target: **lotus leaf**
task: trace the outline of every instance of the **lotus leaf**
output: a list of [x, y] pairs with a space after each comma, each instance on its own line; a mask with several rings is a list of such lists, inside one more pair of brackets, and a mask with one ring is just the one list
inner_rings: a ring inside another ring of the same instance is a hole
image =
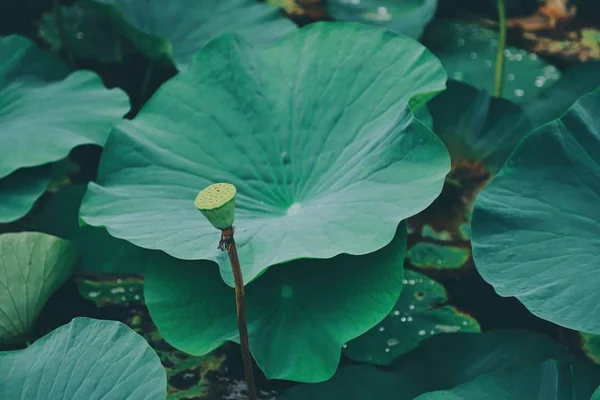
[[78, 256], [76, 248], [69, 242], [46, 234], [35, 232], [21, 232], [0, 234], [0, 342], [6, 343], [25, 342], [28, 338], [39, 314], [50, 296], [70, 277]]
[[[589, 366], [585, 368], [563, 364], [555, 360], [548, 360], [541, 363], [513, 369], [483, 375], [471, 381], [448, 390], [432, 392], [419, 396], [415, 400], [522, 400], [542, 399], [565, 400], [588, 400], [600, 382], [600, 367]], [[592, 369], [593, 373], [588, 373], [585, 369]]]
[[554, 359], [566, 362], [573, 362], [574, 358], [558, 343], [541, 334], [526, 331], [512, 330], [496, 330], [478, 334], [461, 333], [435, 336], [421, 343], [417, 349], [401, 357], [384, 370], [365, 365], [341, 367], [332, 379], [323, 383], [308, 385], [299, 385], [285, 392], [278, 400], [412, 400], [421, 394], [437, 390], [449, 389], [467, 382], [481, 375], [520, 366], [525, 366], [549, 359]]
[[[434, 131], [446, 145], [452, 159], [453, 172], [458, 174], [458, 169], [479, 164], [488, 172], [494, 174], [498, 172], [508, 157], [518, 144], [533, 128], [531, 123], [521, 108], [509, 100], [491, 97], [488, 91], [484, 89], [478, 89], [470, 85], [454, 80], [448, 80], [448, 89], [437, 96], [427, 104], [432, 116]], [[460, 181], [462, 177], [450, 176], [454, 179]]]
[[[245, 288], [250, 349], [258, 365], [268, 378], [286, 379], [305, 382], [325, 381], [333, 375], [338, 365], [343, 344], [363, 333], [383, 319], [392, 309], [401, 291], [403, 275], [402, 263], [405, 253], [406, 242], [405, 225], [401, 224], [393, 241], [381, 250], [362, 256], [339, 255], [328, 260], [298, 260], [271, 268]], [[164, 337], [171, 345], [189, 354], [200, 355], [208, 353], [226, 341], [239, 341], [234, 290], [221, 281], [217, 268], [204, 261], [186, 261], [165, 257], [154, 258], [147, 266], [144, 288], [145, 300], [153, 320]]]
[[[1, 53], [7, 53], [8, 60], [0, 64], [0, 133], [3, 144], [3, 156], [0, 160], [0, 178], [5, 177], [19, 168], [36, 166], [59, 160], [68, 155], [72, 148], [82, 144], [104, 144], [112, 126], [128, 111], [128, 101], [126, 95], [118, 89], [107, 90], [98, 76], [88, 71], [76, 71], [62, 80], [48, 80], [50, 74], [60, 75], [54, 71], [54, 63], [47, 64], [51, 70], [43, 75], [37, 75], [29, 68], [21, 69], [23, 64], [29, 64], [35, 52], [30, 41], [18, 36], [10, 36], [0, 40]], [[37, 63], [44, 63], [48, 56], [44, 54], [39, 56]]]
[[481, 275], [502, 296], [515, 296], [534, 314], [559, 325], [589, 333], [600, 334], [600, 293], [597, 289], [599, 279], [600, 241], [597, 234], [600, 220], [597, 204], [600, 200], [600, 117], [597, 111], [600, 107], [600, 89], [580, 99], [562, 118], [543, 126], [525, 138], [510, 157], [502, 171], [478, 197], [473, 217], [473, 253], [476, 266]]
[[18, 36], [0, 37], [0, 140], [3, 146], [0, 161], [0, 190], [2, 194], [0, 202], [0, 221], [9, 222], [18, 219], [28, 212], [39, 195], [43, 192], [48, 181], [40, 169], [34, 170], [29, 169], [65, 158], [74, 147], [84, 144], [104, 144], [112, 126], [126, 113], [129, 105], [126, 95], [118, 89], [107, 90], [98, 76], [88, 71], [79, 71], [67, 76], [69, 70], [62, 61], [39, 49], [26, 38]]
[[114, 398], [133, 400], [164, 400], [166, 396], [166, 375], [158, 357], [143, 338], [120, 322], [95, 320], [86, 318], [77, 318], [68, 324], [60, 327], [23, 350], [7, 352], [0, 352], [0, 398], [5, 399], [52, 400], [69, 399], [96, 400]]
[[236, 35], [224, 35], [199, 50], [190, 68], [163, 85], [133, 121], [125, 121], [113, 131], [102, 156], [97, 184], [90, 184], [81, 208], [81, 216], [89, 225], [106, 227], [110, 234], [142, 247], [162, 250], [177, 258], [213, 260], [219, 264], [224, 281], [233, 286], [228, 256], [217, 249], [218, 232], [192, 205], [197, 192], [212, 183], [227, 182], [236, 185], [236, 239], [245, 281], [250, 282], [269, 266], [300, 258], [329, 258], [342, 253], [361, 255], [380, 249], [392, 240], [399, 222], [425, 208], [439, 193], [449, 166], [448, 154], [439, 139], [410, 113], [409, 100], [420, 103], [444, 88], [446, 76], [437, 59], [417, 42], [389, 31], [352, 23], [315, 23], [267, 48], [255, 48]]
[[[210, 40], [228, 32], [238, 33], [253, 44], [260, 44], [272, 41], [296, 30], [296, 25], [281, 14], [277, 8], [251, 0], [168, 0], [85, 0], [63, 8], [65, 30], [69, 48], [76, 54], [82, 57], [96, 57], [105, 62], [113, 62], [120, 61], [124, 53], [130, 52], [131, 47], [136, 48], [152, 60], [173, 63], [181, 70], [187, 68], [195, 52]], [[59, 47], [61, 42], [57, 23], [53, 15], [48, 15], [42, 27], [41, 36], [55, 47]]]
[[[429, 25], [422, 39], [425, 45], [435, 53], [441, 60], [450, 78], [460, 80], [492, 93], [494, 84], [494, 69], [498, 44], [498, 33], [475, 24], [449, 20], [440, 20]], [[543, 89], [549, 86], [558, 80], [561, 72], [554, 66], [538, 58], [536, 54], [512, 47], [508, 45], [505, 51], [504, 85], [502, 96], [518, 103], [527, 103], [539, 96]]]
[[437, 282], [417, 272], [406, 270], [403, 282], [403, 290], [398, 301], [388, 316], [374, 327], [359, 337], [351, 341], [344, 346], [344, 355], [354, 360], [376, 364], [387, 365], [399, 356], [417, 347], [420, 342], [434, 335], [461, 332], [479, 332], [480, 328], [476, 320], [449, 305], [443, 305], [447, 300], [447, 295], [443, 286]]

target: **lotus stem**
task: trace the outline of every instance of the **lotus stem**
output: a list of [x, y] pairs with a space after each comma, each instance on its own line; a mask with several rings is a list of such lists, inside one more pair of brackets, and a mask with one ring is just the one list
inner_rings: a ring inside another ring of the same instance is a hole
[[209, 186], [198, 193], [194, 204], [215, 228], [221, 230], [221, 238], [218, 245], [219, 249], [228, 253], [233, 275], [236, 301], [236, 311], [242, 358], [248, 390], [248, 400], [258, 400], [257, 391], [254, 378], [248, 334], [243, 276], [235, 242], [233, 224], [234, 218], [236, 189], [234, 185], [223, 183], [218, 183]]
[[244, 285], [243, 278], [235, 241], [233, 235], [233, 227], [222, 231], [222, 236], [221, 243], [225, 243], [226, 249], [228, 253], [234, 279], [236, 303], [236, 311], [242, 358], [245, 374], [248, 390], [248, 398], [251, 400], [258, 400], [254, 377], [252, 363], [252, 357], [250, 352], [246, 312]]
[[499, 17], [499, 40], [496, 60], [495, 73], [494, 96], [497, 97], [501, 97], [503, 89], [504, 73], [504, 66], [505, 60], [504, 53], [506, 46], [507, 26], [505, 8], [504, 0], [497, 0], [497, 5]]

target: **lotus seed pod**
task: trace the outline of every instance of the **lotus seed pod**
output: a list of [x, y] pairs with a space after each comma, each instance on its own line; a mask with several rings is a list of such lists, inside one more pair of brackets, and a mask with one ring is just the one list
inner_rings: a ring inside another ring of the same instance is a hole
[[236, 189], [234, 185], [226, 183], [217, 183], [209, 186], [199, 192], [194, 202], [195, 205], [215, 228], [222, 230], [232, 227], [234, 221], [235, 201]]

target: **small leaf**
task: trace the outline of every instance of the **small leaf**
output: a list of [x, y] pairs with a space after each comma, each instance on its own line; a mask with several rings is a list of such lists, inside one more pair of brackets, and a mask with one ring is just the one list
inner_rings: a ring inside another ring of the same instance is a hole
[[[498, 45], [498, 33], [490, 29], [484, 28], [476, 24], [450, 20], [439, 20], [429, 25], [422, 38], [423, 43], [440, 58], [450, 78], [456, 79], [493, 93], [494, 81], [494, 69]], [[560, 71], [555, 67], [538, 58], [536, 54], [512, 47], [508, 45], [505, 51], [504, 85], [502, 97], [518, 103], [525, 104], [538, 97], [543, 89], [551, 85], [559, 79]]]
[[344, 346], [344, 355], [354, 360], [381, 365], [388, 365], [399, 356], [412, 350], [418, 346], [420, 342], [434, 335], [460, 332], [467, 333], [480, 331], [479, 325], [475, 319], [458, 311], [455, 307], [443, 304], [447, 301], [446, 291], [442, 285], [421, 274], [406, 270], [403, 282], [403, 290], [398, 301], [389, 315], [374, 327], [359, 337], [351, 341]]
[[72, 243], [52, 236], [36, 232], [22, 232], [0, 234], [0, 292], [0, 342], [7, 343], [25, 342], [33, 327], [39, 314], [50, 296], [69, 278], [77, 260], [77, 252]]

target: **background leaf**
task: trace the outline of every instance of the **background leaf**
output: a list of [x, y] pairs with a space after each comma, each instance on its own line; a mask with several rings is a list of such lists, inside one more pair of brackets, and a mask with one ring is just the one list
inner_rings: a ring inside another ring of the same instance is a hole
[[0, 235], [0, 287], [0, 342], [7, 343], [25, 342], [38, 316], [48, 299], [70, 276], [78, 256], [76, 248], [69, 242], [49, 235], [35, 232], [22, 232], [20, 233], [7, 233]]
[[476, 267], [486, 281], [502, 296], [515, 296], [534, 314], [559, 325], [590, 333], [600, 333], [600, 311], [597, 287], [600, 277], [596, 271], [600, 257], [600, 242], [596, 234], [600, 221], [596, 206], [600, 199], [600, 119], [597, 111], [600, 106], [600, 89], [579, 100], [564, 117], [542, 127], [523, 140], [501, 172], [478, 197], [473, 218], [473, 253]]
[[[296, 25], [284, 17], [276, 8], [266, 4], [260, 4], [253, 0], [202, 0], [171, 0], [167, 2], [160, 0], [83, 0], [63, 9], [65, 32], [70, 50], [81, 57], [96, 57], [105, 62], [120, 62], [124, 54], [129, 53], [135, 48], [152, 60], [160, 62], [173, 63], [181, 70], [186, 69], [195, 52], [211, 40], [225, 33], [232, 32], [238, 33], [251, 43], [258, 44], [273, 41], [296, 30]], [[40, 32], [41, 36], [55, 48], [60, 48], [60, 37], [54, 15], [48, 13]]]
[[382, 365], [386, 365], [392, 362], [395, 358], [416, 348], [420, 342], [434, 335], [461, 332], [479, 332], [480, 328], [476, 320], [469, 316], [458, 311], [455, 307], [443, 304], [448, 300], [446, 292], [442, 285], [426, 276], [406, 269], [403, 282], [403, 290], [398, 301], [389, 315], [374, 327], [357, 338], [344, 345], [344, 355], [354, 360]]
[[5, 399], [25, 398], [33, 400], [56, 400], [66, 398], [83, 398], [93, 400], [118, 397], [134, 400], [164, 400], [166, 396], [166, 375], [158, 357], [144, 339], [119, 322], [94, 320], [86, 318], [76, 318], [70, 323], [59, 328], [37, 341], [31, 346], [24, 350], [0, 353], [0, 377], [3, 383], [0, 387], [0, 396]]
[[365, 365], [341, 367], [332, 379], [323, 383], [308, 385], [299, 385], [290, 389], [277, 398], [281, 400], [411, 400], [421, 394], [437, 390], [449, 389], [469, 381], [483, 374], [536, 363], [548, 359], [570, 362], [574, 362], [574, 357], [568, 353], [564, 347], [545, 336], [534, 332], [514, 330], [495, 330], [479, 334], [465, 334], [461, 333], [435, 336], [421, 343], [416, 350], [401, 357], [384, 370]]
[[468, 400], [472, 399], [491, 400], [529, 400], [533, 399], [580, 400], [588, 400], [594, 389], [600, 381], [600, 367], [587, 366], [596, 370], [594, 376], [582, 379], [576, 375], [577, 369], [572, 366], [562, 364], [555, 360], [549, 360], [542, 363], [519, 368], [482, 375], [474, 380], [449, 390], [433, 392], [419, 396], [414, 400]]
[[[494, 77], [494, 67], [498, 44], [498, 33], [475, 24], [451, 20], [439, 20], [429, 25], [421, 41], [440, 58], [450, 78], [460, 80], [482, 89], [486, 89], [489, 93], [493, 93]], [[556, 82], [560, 76], [560, 71], [555, 67], [540, 59], [537, 55], [508, 45], [505, 51], [505, 76], [502, 97], [518, 103], [527, 103], [539, 96], [542, 89]]]

